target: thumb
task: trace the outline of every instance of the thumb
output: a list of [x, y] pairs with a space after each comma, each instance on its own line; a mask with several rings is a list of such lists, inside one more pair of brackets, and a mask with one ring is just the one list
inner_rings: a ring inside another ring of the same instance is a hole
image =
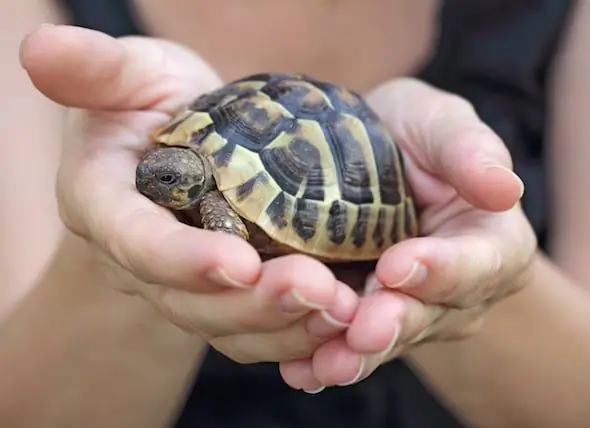
[[449, 98], [437, 115], [433, 116], [430, 123], [424, 124], [423, 135], [425, 148], [431, 153], [430, 160], [431, 172], [446, 179], [464, 199], [478, 208], [494, 211], [503, 211], [512, 208], [524, 194], [524, 183], [512, 170], [512, 160], [509, 152], [500, 138], [484, 123], [480, 120], [471, 105], [459, 98]]
[[75, 108], [107, 110], [131, 110], [154, 109], [171, 113], [184, 103], [191, 101], [195, 96], [218, 87], [221, 83], [220, 79], [210, 67], [194, 53], [179, 45], [158, 39], [143, 37], [125, 37], [117, 39], [100, 32], [79, 27], [45, 25], [29, 34], [21, 43], [20, 62], [37, 89], [56, 103]]
[[512, 163], [510, 153], [499, 137], [478, 117], [476, 112], [469, 102], [459, 97], [435, 88], [415, 79], [406, 78], [395, 80], [376, 89], [367, 98], [383, 118], [387, 127], [395, 139], [409, 156], [409, 160], [423, 171], [452, 186], [463, 199], [478, 208], [493, 211], [504, 211], [514, 206], [522, 196], [524, 186], [521, 180], [512, 170]]

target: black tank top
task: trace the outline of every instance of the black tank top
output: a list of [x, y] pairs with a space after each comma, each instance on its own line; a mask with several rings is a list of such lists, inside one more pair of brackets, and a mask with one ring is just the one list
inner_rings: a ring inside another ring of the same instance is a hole
[[[442, 28], [437, 52], [432, 60], [418, 75], [426, 81], [467, 98], [474, 104], [483, 120], [497, 132], [511, 150], [517, 173], [524, 179], [527, 189], [523, 201], [524, 208], [537, 233], [541, 247], [544, 247], [549, 224], [549, 197], [544, 166], [544, 133], [547, 73], [575, 0], [447, 0], [441, 10]], [[417, 376], [400, 360], [384, 365], [368, 379], [355, 386], [342, 388], [331, 388], [313, 397], [293, 390], [283, 384], [275, 364], [239, 365], [212, 350], [208, 355], [177, 423], [176, 428], [200, 427], [281, 428], [305, 427], [344, 428], [460, 428], [464, 426], [427, 389]], [[94, 29], [116, 36], [145, 34], [127, 0], [59, 0], [73, 24]]]

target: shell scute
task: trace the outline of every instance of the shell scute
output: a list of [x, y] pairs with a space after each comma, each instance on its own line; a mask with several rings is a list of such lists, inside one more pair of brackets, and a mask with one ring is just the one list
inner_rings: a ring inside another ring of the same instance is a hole
[[161, 143], [188, 145], [206, 156], [212, 166], [215, 182], [233, 209], [245, 219], [256, 225], [272, 240], [295, 250], [332, 260], [360, 260], [375, 259], [391, 245], [418, 233], [415, 206], [405, 177], [402, 157], [387, 130], [376, 114], [358, 94], [336, 85], [318, 81], [304, 75], [263, 73], [238, 80], [199, 98], [174, 118], [169, 127], [158, 137]]

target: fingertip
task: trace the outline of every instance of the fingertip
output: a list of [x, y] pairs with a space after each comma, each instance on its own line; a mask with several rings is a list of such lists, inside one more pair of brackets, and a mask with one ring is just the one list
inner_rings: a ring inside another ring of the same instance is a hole
[[501, 212], [511, 209], [521, 198], [524, 192], [524, 182], [511, 169], [496, 162], [483, 162], [476, 158], [463, 161], [466, 166], [457, 172], [452, 180], [458, 194], [471, 204], [477, 208], [492, 212]]
[[324, 387], [320, 383], [315, 377], [313, 371], [313, 367], [311, 359], [305, 359], [301, 360], [297, 360], [279, 363], [279, 369], [281, 376], [287, 385], [294, 389], [308, 391], [311, 393], [316, 393]]
[[28, 35], [21, 44], [21, 63], [35, 87], [47, 97], [59, 104], [69, 107], [100, 110], [139, 110], [152, 109], [171, 114], [197, 96], [221, 85], [221, 80], [214, 70], [193, 51], [173, 42], [149, 37], [131, 36], [116, 38], [98, 31], [69, 25], [58, 25], [39, 28]]
[[324, 265], [318, 261], [308, 256], [299, 254], [293, 254], [272, 259], [263, 263], [262, 274], [256, 290], [268, 298], [275, 298], [280, 296], [293, 295], [302, 307], [314, 310], [321, 310], [330, 307], [334, 302], [337, 292], [337, 281], [333, 273]]
[[337, 289], [335, 298], [332, 305], [326, 309], [321, 311], [312, 313], [306, 320], [305, 326], [308, 333], [316, 337], [323, 338], [328, 338], [333, 337], [347, 328], [353, 320], [360, 301], [359, 297], [352, 289], [342, 282], [337, 282]]
[[350, 324], [354, 318], [355, 314], [360, 302], [360, 297], [355, 291], [346, 284], [340, 281], [336, 281], [336, 289], [334, 303], [324, 311], [323, 317], [326, 322], [336, 325], [342, 325], [346, 326]]
[[193, 228], [198, 232], [198, 239], [195, 232], [195, 236], [189, 244], [195, 248], [194, 252], [207, 259], [207, 263], [195, 272], [197, 276], [207, 275], [211, 272], [222, 272], [232, 281], [247, 286], [251, 286], [257, 282], [260, 277], [262, 268], [262, 261], [259, 255], [253, 247], [247, 242], [241, 238], [222, 232], [215, 232]]
[[[235, 288], [238, 283], [243, 289], [255, 283], [261, 272], [261, 261], [256, 251], [247, 243], [240, 239], [227, 234], [199, 229], [181, 223], [171, 216], [166, 216], [156, 211], [146, 210], [135, 212], [120, 219], [118, 223], [110, 226], [109, 238], [106, 247], [116, 260], [142, 280], [190, 291], [211, 291], [208, 284]], [[214, 272], [221, 272], [224, 277], [215, 277]]]
[[36, 37], [39, 31], [43, 30], [42, 29], [55, 27], [55, 24], [51, 23], [43, 23], [33, 30], [25, 34], [20, 43], [19, 48], [19, 62], [21, 66], [26, 69], [29, 63], [30, 44], [31, 40], [35, 40]]
[[523, 196], [525, 189], [524, 184], [520, 177], [511, 170], [501, 165], [493, 165], [485, 168], [483, 172], [474, 177], [472, 184], [475, 188], [482, 188], [480, 192], [474, 191], [475, 198], [474, 205], [484, 210], [500, 212], [511, 209]]
[[313, 359], [313, 373], [317, 380], [323, 385], [328, 386], [348, 384], [358, 378], [359, 374], [363, 372], [365, 363], [365, 358], [360, 354], [356, 353], [349, 348], [344, 337], [339, 337], [319, 347], [314, 354]]
[[400, 328], [400, 324], [404, 314], [405, 308], [403, 300], [396, 295], [396, 293], [389, 290], [380, 290], [364, 297], [358, 309], [354, 320], [346, 333], [346, 341], [351, 350], [363, 354], [374, 354], [382, 352], [390, 348], [395, 340]]
[[[501, 138], [482, 122], [472, 113], [457, 116], [452, 120], [448, 120], [440, 125], [441, 130], [431, 138], [434, 153], [437, 154], [435, 164], [436, 172], [452, 185], [465, 200], [478, 208], [490, 211], [503, 211], [514, 206], [522, 195], [522, 182], [512, 170], [513, 165], [511, 155]], [[447, 116], [441, 116], [439, 120], [443, 119]]]
[[[34, 86], [47, 97], [58, 103], [74, 107], [83, 106], [79, 100], [81, 89], [90, 90], [98, 70], [106, 78], [113, 78], [122, 60], [123, 50], [113, 37], [98, 31], [70, 25], [43, 25], [27, 35], [22, 42], [20, 48], [20, 61], [22, 66], [26, 71]], [[91, 95], [101, 95], [95, 89]]]
[[375, 275], [377, 280], [386, 287], [393, 288], [412, 286], [424, 281], [428, 275], [429, 271], [431, 258], [436, 254], [443, 239], [436, 237], [418, 237], [398, 243], [390, 248], [380, 257], [375, 268]]

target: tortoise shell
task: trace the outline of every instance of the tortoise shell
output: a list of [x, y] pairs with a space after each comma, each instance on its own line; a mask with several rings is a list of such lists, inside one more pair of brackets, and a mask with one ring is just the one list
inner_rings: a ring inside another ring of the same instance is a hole
[[156, 142], [164, 145], [189, 147], [205, 156], [210, 163], [217, 187], [234, 210], [245, 220], [259, 227], [273, 242], [300, 252], [332, 260], [375, 260], [392, 244], [417, 235], [418, 227], [414, 201], [405, 177], [402, 157], [390, 135], [376, 114], [359, 95], [340, 86], [316, 80], [306, 75], [267, 74], [253, 75], [230, 83], [197, 99], [173, 118], [169, 125], [155, 136]]

